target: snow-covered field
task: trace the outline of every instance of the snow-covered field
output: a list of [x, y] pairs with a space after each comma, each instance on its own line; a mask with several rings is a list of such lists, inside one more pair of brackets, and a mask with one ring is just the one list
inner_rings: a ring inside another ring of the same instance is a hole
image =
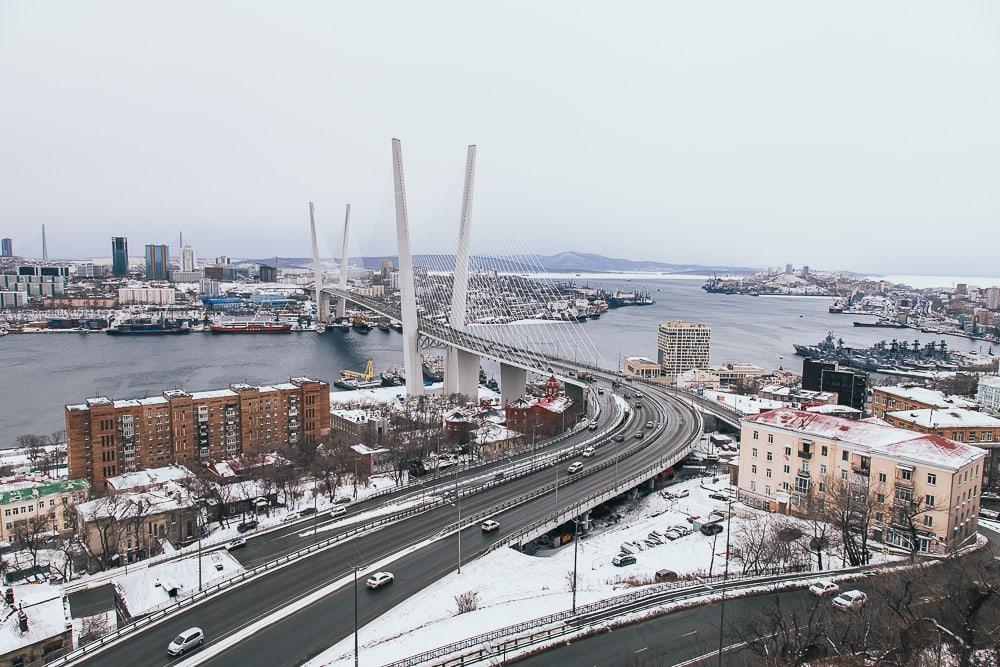
[[[365, 663], [382, 664], [442, 645], [445, 638], [456, 640], [570, 608], [574, 551], [572, 542], [560, 548], [540, 551], [533, 557], [511, 549], [501, 549], [465, 566], [461, 575], [453, 572], [361, 629], [359, 637]], [[690, 526], [687, 519], [690, 514], [706, 518], [714, 510], [723, 510], [727, 503], [707, 498], [711, 491], [701, 486], [701, 480], [694, 479], [667, 487], [672, 494], [687, 489], [689, 497], [670, 500], [655, 492], [639, 501], [617, 524], [599, 525], [579, 542], [577, 603], [581, 605], [625, 593], [644, 582], [651, 582], [657, 570], [670, 569], [682, 576], [721, 572], [725, 562], [725, 533], [712, 538], [697, 532], [650, 548], [643, 543], [651, 531], [662, 532], [672, 525]], [[353, 638], [348, 637], [310, 662], [311, 667], [352, 664]], [[637, 559], [635, 566], [615, 567], [611, 561], [625, 543], [631, 543]], [[456, 596], [469, 592], [477, 593], [478, 610], [457, 615]], [[759, 511], [735, 503], [731, 530], [735, 533], [742, 522]], [[705, 484], [714, 490], [724, 490], [725, 477], [713, 485], [708, 477]], [[406, 572], [395, 572], [397, 578], [406, 577]]]

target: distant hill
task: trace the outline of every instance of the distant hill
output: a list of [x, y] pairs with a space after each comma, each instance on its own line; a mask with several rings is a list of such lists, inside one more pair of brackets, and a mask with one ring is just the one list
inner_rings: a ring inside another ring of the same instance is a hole
[[[607, 257], [599, 254], [570, 251], [547, 256], [535, 254], [497, 257], [473, 256], [470, 260], [474, 270], [498, 269], [499, 271], [569, 273], [659, 272], [681, 274], [709, 274], [713, 273], [748, 274], [760, 270], [755, 268], [689, 264], [677, 264], [647, 260], [635, 260]], [[454, 257], [450, 255], [414, 255], [414, 265], [440, 270], [453, 270]], [[384, 259], [389, 259], [396, 263], [396, 256], [367, 256], [350, 258], [352, 263], [359, 263], [369, 269], [378, 269]], [[311, 268], [311, 258], [304, 257], [278, 258], [278, 264], [283, 268]], [[248, 264], [255, 263], [274, 264], [275, 258], [234, 260], [233, 263]], [[339, 262], [338, 258], [324, 258], [324, 262]]]

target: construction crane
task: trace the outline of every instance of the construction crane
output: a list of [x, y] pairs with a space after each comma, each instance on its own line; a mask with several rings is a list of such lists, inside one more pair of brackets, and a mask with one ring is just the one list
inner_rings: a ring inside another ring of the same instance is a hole
[[369, 358], [363, 372], [361, 372], [350, 370], [342, 370], [341, 375], [361, 380], [365, 382], [372, 382], [374, 379], [374, 368], [373, 359]]

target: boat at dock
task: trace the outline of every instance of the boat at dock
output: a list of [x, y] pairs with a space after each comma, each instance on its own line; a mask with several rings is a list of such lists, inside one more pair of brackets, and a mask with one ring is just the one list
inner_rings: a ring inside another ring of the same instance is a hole
[[181, 335], [191, 333], [188, 321], [170, 320], [159, 320], [155, 321], [147, 320], [130, 320], [113, 326], [107, 329], [106, 333], [113, 336], [158, 335]]
[[214, 324], [210, 327], [210, 332], [214, 334], [258, 334], [289, 333], [292, 329], [292, 325], [287, 323], [277, 322], [230, 322]]
[[852, 326], [859, 327], [882, 328], [887, 328], [902, 329], [907, 328], [907, 325], [896, 321], [885, 319], [880, 319], [875, 322], [870, 322], [854, 321]]

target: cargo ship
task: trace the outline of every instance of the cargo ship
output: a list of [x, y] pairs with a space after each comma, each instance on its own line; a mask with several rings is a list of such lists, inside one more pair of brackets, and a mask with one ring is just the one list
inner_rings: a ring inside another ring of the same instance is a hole
[[277, 322], [230, 322], [226, 323], [213, 324], [210, 328], [211, 333], [232, 334], [278, 333], [289, 333], [292, 329], [292, 325], [287, 323]]
[[907, 328], [907, 325], [896, 321], [885, 319], [880, 319], [875, 322], [854, 321], [852, 326], [859, 327], [884, 328], [891, 328], [900, 329]]
[[187, 321], [168, 320], [153, 321], [149, 320], [131, 320], [113, 326], [107, 329], [106, 334], [114, 336], [139, 335], [180, 335], [190, 333], [191, 329]]

